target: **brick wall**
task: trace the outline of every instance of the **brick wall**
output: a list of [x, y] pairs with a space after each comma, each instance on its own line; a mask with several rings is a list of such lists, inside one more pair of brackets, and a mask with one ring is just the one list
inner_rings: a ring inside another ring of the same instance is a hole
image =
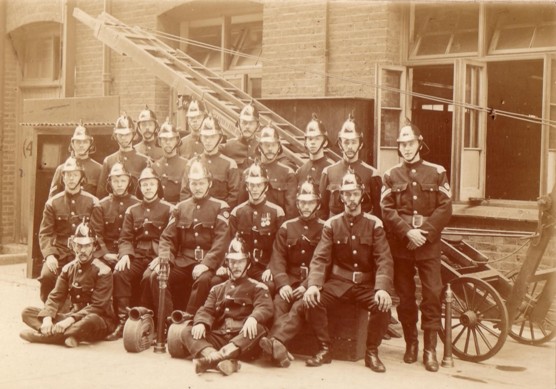
[[[393, 63], [399, 60], [400, 8], [388, 2], [377, 2], [331, 1], [327, 3], [322, 1], [306, 2], [265, 2], [263, 24], [263, 56], [266, 60], [263, 69], [263, 97], [280, 96], [329, 96], [374, 97], [375, 67], [377, 63]], [[325, 80], [322, 73], [327, 73], [331, 76]]]

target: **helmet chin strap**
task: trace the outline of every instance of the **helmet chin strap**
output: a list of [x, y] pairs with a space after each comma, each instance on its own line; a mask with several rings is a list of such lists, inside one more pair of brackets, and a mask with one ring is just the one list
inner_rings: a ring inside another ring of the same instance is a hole
[[414, 162], [415, 159], [420, 152], [420, 151], [422, 147], [421, 143], [420, 143], [418, 148], [414, 154], [411, 159], [406, 159], [405, 156], [404, 158], [402, 153], [402, 157], [406, 163], [410, 163]]
[[218, 147], [222, 141], [222, 135], [220, 135], [219, 138], [218, 143], [217, 141], [214, 147], [213, 147], [209, 150], [203, 145], [204, 149], [207, 154], [212, 155], [212, 154]]
[[231, 267], [228, 259], [228, 265], [227, 267], [229, 278], [233, 280], [237, 280], [246, 277], [248, 271], [251, 266], [251, 262], [249, 261], [242, 272], [239, 277], [234, 277], [232, 272]]

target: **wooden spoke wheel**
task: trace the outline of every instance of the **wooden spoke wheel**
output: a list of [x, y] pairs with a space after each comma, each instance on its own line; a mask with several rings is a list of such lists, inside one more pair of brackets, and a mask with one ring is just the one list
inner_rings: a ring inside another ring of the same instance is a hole
[[[468, 276], [462, 276], [451, 281], [450, 285], [453, 292], [451, 333], [452, 337], [452, 351], [454, 355], [463, 360], [475, 362], [483, 361], [495, 355], [502, 347], [508, 334], [508, 316], [505, 304], [498, 292], [486, 282], [480, 279]], [[445, 287], [443, 291], [442, 314], [442, 325], [445, 326]], [[445, 327], [441, 332], [441, 340], [445, 342]]]
[[[556, 337], [556, 302], [552, 295], [552, 301], [546, 315], [541, 318], [535, 315], [534, 310], [543, 292], [546, 285], [546, 280], [539, 280], [541, 281], [532, 282], [527, 285], [527, 291], [525, 296], [512, 323], [509, 333], [510, 337], [521, 343], [532, 345], [539, 345], [549, 341]], [[517, 276], [518, 272], [513, 272], [509, 277], [513, 282]]]

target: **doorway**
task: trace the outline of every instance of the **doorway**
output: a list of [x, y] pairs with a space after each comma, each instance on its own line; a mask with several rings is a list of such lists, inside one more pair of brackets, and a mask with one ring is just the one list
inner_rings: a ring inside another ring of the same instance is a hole
[[[443, 166], [446, 170], [449, 178], [451, 177], [452, 120], [453, 112], [453, 105], [446, 102], [440, 102], [433, 99], [427, 99], [423, 97], [412, 97], [412, 122], [421, 130], [424, 140], [430, 151], [422, 156], [427, 161]], [[453, 101], [453, 87], [454, 71], [452, 65], [430, 66], [412, 68], [413, 76], [412, 89], [414, 93], [441, 98], [449, 101]]]
[[[541, 142], [541, 125], [521, 120], [496, 115], [487, 119], [486, 160], [486, 175], [485, 194], [487, 199], [496, 199], [534, 201], [539, 196], [540, 184]], [[488, 63], [487, 67], [488, 75], [488, 106], [499, 110], [538, 117], [542, 117], [543, 65], [543, 60], [529, 60], [527, 61], [497, 62]]]

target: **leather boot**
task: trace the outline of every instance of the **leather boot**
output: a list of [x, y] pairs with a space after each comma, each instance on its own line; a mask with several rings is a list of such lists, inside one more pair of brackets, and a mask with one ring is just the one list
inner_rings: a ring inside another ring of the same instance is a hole
[[130, 298], [117, 298], [116, 303], [118, 315], [118, 323], [114, 331], [105, 338], [106, 341], [114, 341], [122, 338], [124, 329], [125, 323], [128, 317], [128, 310], [130, 303]]
[[201, 351], [201, 357], [193, 359], [193, 363], [196, 374], [200, 374], [211, 368], [215, 368], [217, 363], [217, 358], [219, 357], [218, 352], [215, 348], [211, 347], [207, 347]]
[[436, 372], [439, 370], [439, 364], [437, 360], [436, 354], [437, 336], [437, 331], [433, 330], [424, 330], [424, 341], [423, 362], [427, 371]]
[[276, 339], [272, 338], [262, 337], [260, 341], [259, 340], [259, 345], [265, 354], [269, 356], [272, 361], [276, 363], [281, 367], [285, 368], [290, 366], [291, 362], [294, 358], [287, 350], [283, 343]]
[[323, 364], [330, 364], [332, 360], [330, 346], [328, 343], [321, 343], [319, 352], [312, 357], [306, 360], [306, 365], [311, 367], [315, 367], [320, 366]]
[[403, 358], [404, 362], [409, 364], [413, 363], [417, 361], [418, 349], [418, 334], [416, 325], [406, 325], [402, 325], [405, 340], [406, 344], [406, 350]]
[[31, 343], [55, 344], [60, 344], [60, 345], [64, 344], [64, 335], [62, 334], [45, 335], [35, 330], [29, 329], [24, 329], [19, 334], [21, 338]]
[[378, 349], [374, 348], [375, 349], [371, 348], [372, 349], [367, 349], [365, 356], [365, 366], [369, 367], [372, 371], [380, 373], [382, 373], [386, 371], [386, 369], [383, 363], [380, 359], [378, 355]]
[[239, 371], [240, 365], [236, 358], [239, 356], [240, 351], [238, 347], [233, 343], [229, 343], [221, 348], [219, 351], [223, 359], [216, 364], [216, 369], [226, 376], [228, 376], [238, 371]]

